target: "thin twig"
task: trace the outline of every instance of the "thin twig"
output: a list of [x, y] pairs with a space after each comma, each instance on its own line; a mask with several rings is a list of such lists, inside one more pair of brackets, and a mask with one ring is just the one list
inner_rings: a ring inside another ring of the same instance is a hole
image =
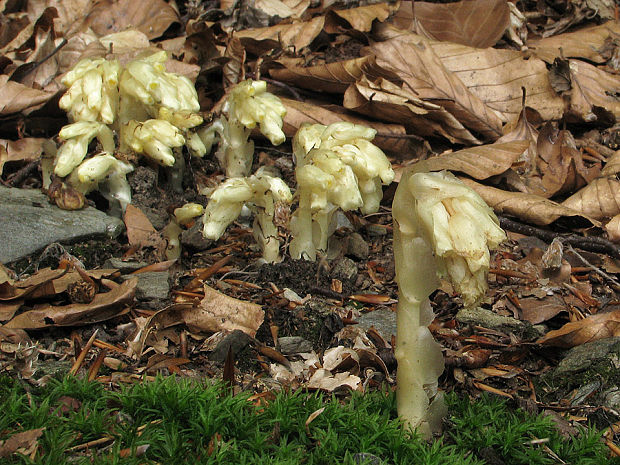
[[560, 238], [562, 242], [579, 248], [583, 250], [592, 252], [605, 253], [615, 258], [620, 258], [620, 248], [608, 240], [600, 237], [585, 237], [574, 234], [565, 235], [548, 230], [531, 226], [509, 219], [503, 216], [499, 216], [501, 227], [511, 231], [530, 236], [538, 237], [546, 242], [551, 243], [556, 237]]
[[584, 257], [575, 250], [570, 244], [566, 244], [567, 249], [576, 256], [586, 265], [592, 270], [604, 278], [608, 280], [613, 284], [614, 290], [620, 291], [620, 282], [610, 275], [606, 273], [599, 268], [592, 264]]

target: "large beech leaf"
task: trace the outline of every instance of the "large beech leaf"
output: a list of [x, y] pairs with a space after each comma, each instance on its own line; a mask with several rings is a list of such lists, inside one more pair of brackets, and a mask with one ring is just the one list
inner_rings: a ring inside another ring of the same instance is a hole
[[355, 83], [365, 75], [372, 80], [383, 77], [396, 81], [400, 81], [398, 75], [387, 71], [378, 66], [374, 56], [366, 56], [360, 58], [309, 67], [289, 67], [282, 69], [270, 69], [270, 75], [274, 78], [301, 87], [317, 91], [343, 93], [351, 83]]
[[590, 217], [597, 219], [609, 218], [620, 214], [620, 181], [615, 177], [596, 178], [589, 184], [565, 200], [562, 205], [580, 212]]
[[215, 332], [222, 330], [232, 330], [239, 329], [254, 337], [258, 328], [264, 320], [264, 312], [261, 306], [252, 302], [244, 301], [223, 294], [205, 284], [204, 289], [205, 296], [197, 307], [183, 309], [181, 313], [184, 321], [192, 331]]
[[133, 299], [138, 280], [137, 278], [131, 278], [108, 292], [97, 294], [91, 302], [86, 304], [73, 304], [61, 306], [55, 306], [47, 304], [35, 306], [35, 309], [27, 311], [16, 316], [3, 326], [7, 328], [36, 329], [54, 326], [77, 326], [91, 324], [112, 318], [126, 311], [126, 307]]
[[545, 345], [564, 348], [570, 348], [600, 339], [620, 336], [620, 310], [614, 310], [616, 311], [595, 314], [580, 320], [567, 323], [559, 329], [550, 331], [543, 337], [535, 342]]
[[443, 3], [413, 2], [413, 16], [417, 32], [433, 39], [457, 43], [480, 48], [492, 47], [502, 36], [510, 22], [510, 11], [506, 0], [471, 0], [452, 3]]
[[467, 87], [474, 94], [489, 107], [501, 114], [503, 120], [507, 122], [517, 117], [522, 108], [523, 88], [526, 94], [526, 105], [538, 111], [544, 120], [559, 119], [563, 114], [565, 105], [562, 99], [551, 87], [546, 66], [543, 61], [535, 58], [527, 59], [520, 51], [493, 49], [478, 49], [458, 44], [443, 42], [432, 42], [431, 46], [447, 70], [455, 74]]
[[373, 82], [365, 78], [349, 86], [344, 95], [343, 103], [344, 107], [374, 118], [379, 118], [385, 121], [399, 122], [407, 126], [411, 132], [421, 136], [442, 136], [452, 142], [470, 145], [481, 143], [478, 139], [457, 120], [454, 116], [439, 105], [419, 99], [412, 92], [397, 85], [388, 80], [380, 78]]
[[102, 36], [128, 29], [136, 29], [146, 34], [149, 39], [154, 39], [162, 36], [165, 31], [174, 23], [180, 22], [177, 10], [170, 4], [162, 0], [101, 0], [94, 3], [84, 20], [84, 24], [91, 28], [97, 35]]
[[510, 192], [480, 184], [468, 178], [461, 178], [462, 181], [476, 191], [490, 207], [491, 207], [498, 213], [505, 213], [519, 218], [524, 221], [539, 225], [547, 225], [561, 217], [581, 217], [586, 219], [596, 226], [600, 226], [600, 222], [566, 206], [557, 203], [545, 198], [536, 195], [517, 192]]
[[371, 121], [346, 113], [336, 111], [310, 103], [282, 98], [280, 98], [287, 111], [283, 121], [283, 131], [288, 137], [292, 138], [303, 123], [320, 124], [327, 125], [342, 121], [347, 121], [373, 128], [378, 132], [372, 143], [381, 148], [382, 150], [401, 154], [409, 152], [409, 140], [403, 137], [406, 133], [404, 126], [400, 124], [388, 124], [375, 121]]
[[[376, 3], [374, 4], [342, 10], [332, 10], [327, 17], [336, 17], [340, 19], [339, 23], [345, 20], [352, 29], [362, 32], [369, 32], [372, 28], [373, 22], [376, 20], [381, 22], [386, 20], [394, 9], [394, 4], [382, 3]], [[325, 28], [327, 33], [339, 33], [342, 27], [340, 24], [330, 24], [332, 21], [328, 21]]]
[[616, 119], [620, 119], [620, 76], [613, 75], [582, 61], [576, 60], [570, 60], [569, 63], [571, 82], [572, 86], [570, 102], [571, 111], [575, 113], [587, 122], [592, 122], [598, 118], [597, 112], [605, 111], [611, 112]]
[[415, 34], [403, 34], [386, 41], [375, 43], [369, 47], [370, 51], [376, 55], [377, 64], [398, 75], [404, 81], [404, 86], [423, 100], [427, 100], [442, 106], [452, 114], [467, 128], [480, 134], [485, 139], [495, 140], [501, 136], [501, 130], [502, 122], [499, 116], [466, 87], [460, 79], [446, 68], [433, 50], [428, 40]]
[[414, 170], [424, 172], [446, 170], [462, 172], [478, 180], [483, 180], [495, 175], [500, 174], [508, 170], [511, 166], [529, 146], [529, 141], [515, 141], [513, 142], [491, 144], [463, 149], [459, 151], [427, 159], [417, 163], [414, 166]]
[[53, 92], [47, 92], [31, 88], [20, 83], [8, 80], [10, 76], [4, 75], [0, 75], [0, 116], [3, 116], [33, 108], [46, 102], [52, 98], [54, 94]]
[[607, 40], [616, 37], [620, 32], [620, 24], [616, 21], [610, 21], [601, 25], [587, 27], [577, 31], [569, 33], [564, 33], [541, 39], [528, 41], [527, 45], [534, 53], [538, 57], [549, 63], [553, 63], [556, 58], [582, 58], [597, 63], [604, 63], [608, 58], [603, 55], [604, 46]]
[[321, 16], [317, 16], [309, 21], [289, 24], [279, 24], [274, 26], [262, 28], [251, 28], [235, 32], [235, 37], [239, 38], [244, 46], [249, 50], [260, 50], [260, 47], [252, 44], [252, 41], [257, 42], [266, 42], [271, 45], [267, 48], [283, 47], [284, 49], [291, 48], [298, 51], [310, 44], [323, 30], [325, 18]]
[[0, 175], [2, 174], [5, 163], [9, 162], [24, 161], [31, 161], [39, 159], [41, 156], [43, 144], [47, 139], [37, 138], [23, 138], [15, 141], [0, 139]]

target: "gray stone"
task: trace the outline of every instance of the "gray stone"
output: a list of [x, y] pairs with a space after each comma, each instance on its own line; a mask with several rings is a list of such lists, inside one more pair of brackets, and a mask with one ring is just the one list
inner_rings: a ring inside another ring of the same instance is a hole
[[568, 351], [558, 365], [555, 371], [555, 376], [570, 376], [588, 369], [593, 365], [603, 361], [608, 360], [610, 365], [614, 367], [616, 370], [620, 369], [620, 337], [612, 337], [589, 342], [573, 348]]
[[474, 308], [464, 308], [459, 311], [456, 316], [457, 321], [466, 324], [476, 325], [508, 334], [514, 334], [527, 339], [532, 339], [542, 337], [542, 334], [527, 321], [523, 321], [510, 317], [499, 315], [489, 310], [479, 307]]
[[278, 342], [281, 353], [285, 355], [304, 353], [312, 351], [313, 347], [311, 342], [301, 337], [297, 336], [292, 336], [290, 337], [279, 337]]
[[364, 260], [368, 258], [369, 254], [369, 246], [368, 244], [359, 233], [354, 232], [347, 237], [348, 241], [346, 253], [348, 255], [359, 260]]
[[136, 289], [136, 298], [140, 300], [160, 300], [167, 299], [170, 291], [169, 276], [168, 271], [163, 271], [159, 272], [147, 272], [124, 276], [122, 278], [126, 280], [134, 277], [138, 277], [138, 283]]
[[382, 465], [383, 463], [380, 458], [372, 454], [368, 453], [357, 453], [353, 455], [353, 459], [354, 463], [362, 465]]
[[353, 260], [343, 257], [335, 262], [332, 269], [330, 274], [332, 278], [335, 278], [347, 282], [352, 282], [356, 278], [358, 271], [357, 264]]
[[386, 308], [382, 308], [366, 313], [357, 318], [358, 326], [366, 331], [373, 327], [377, 330], [382, 337], [389, 343], [392, 336], [396, 337], [397, 324], [396, 313]]
[[121, 258], [117, 257], [113, 257], [106, 260], [103, 265], [103, 269], [118, 269], [121, 273], [125, 274], [130, 273], [144, 267], [149, 264], [146, 262], [125, 261]]
[[234, 330], [223, 338], [212, 352], [208, 356], [209, 360], [223, 363], [227, 356], [230, 347], [234, 356], [239, 353], [246, 347], [253, 342], [252, 338], [241, 330]]
[[49, 203], [46, 195], [37, 190], [10, 188], [0, 187], [0, 216], [2, 224], [0, 228], [0, 262], [5, 263], [11, 262], [27, 256], [40, 250], [54, 242], [69, 243], [96, 238], [115, 238], [123, 231], [124, 225], [122, 221], [92, 207], [74, 211], [63, 210]]
[[193, 250], [202, 251], [207, 249], [213, 246], [214, 242], [215, 241], [205, 238], [202, 232], [203, 230], [203, 222], [198, 218], [189, 230], [184, 230], [181, 234], [180, 241], [183, 247], [186, 247]]
[[620, 387], [614, 387], [603, 393], [603, 405], [607, 407], [616, 411], [620, 412]]

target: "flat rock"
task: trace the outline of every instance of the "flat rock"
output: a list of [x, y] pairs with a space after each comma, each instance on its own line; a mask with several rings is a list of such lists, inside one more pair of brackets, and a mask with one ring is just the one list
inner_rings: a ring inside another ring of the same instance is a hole
[[465, 324], [476, 325], [480, 326], [507, 334], [514, 334], [527, 339], [531, 339], [540, 337], [544, 334], [538, 327], [534, 327], [531, 323], [506, 316], [499, 315], [492, 311], [479, 307], [474, 308], [464, 308], [459, 311], [456, 316], [457, 321]]
[[357, 318], [358, 326], [365, 330], [367, 330], [373, 327], [379, 332], [383, 339], [389, 342], [392, 336], [396, 336], [397, 323], [396, 318], [396, 313], [386, 308], [382, 308], [364, 314]]
[[167, 299], [170, 291], [169, 276], [169, 271], [162, 271], [160, 272], [145, 272], [132, 275], [123, 276], [123, 279], [129, 279], [133, 277], [138, 277], [138, 283], [136, 289], [136, 298], [140, 300], [155, 300], [159, 301]]
[[82, 210], [72, 211], [63, 210], [49, 203], [47, 198], [40, 190], [29, 189], [7, 188], [0, 186], [0, 216], [2, 223], [0, 230], [0, 262], [5, 263], [11, 262], [27, 256], [40, 250], [54, 242], [71, 243], [94, 238], [115, 238], [123, 231], [124, 225], [122, 221], [92, 207], [88, 207]]
[[309, 352], [313, 350], [313, 346], [311, 342], [299, 336], [285, 336], [278, 338], [278, 342], [281, 354], [288, 355]]

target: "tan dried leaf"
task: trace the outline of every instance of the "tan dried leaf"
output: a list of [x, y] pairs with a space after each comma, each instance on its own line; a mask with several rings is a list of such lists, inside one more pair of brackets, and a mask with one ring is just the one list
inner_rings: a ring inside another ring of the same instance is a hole
[[587, 122], [599, 120], [597, 112], [601, 110], [593, 107], [598, 107], [612, 113], [618, 119], [620, 119], [620, 101], [618, 97], [620, 94], [620, 76], [610, 74], [590, 64], [577, 60], [570, 60], [569, 63], [572, 88], [571, 92], [570, 107], [571, 111]]
[[378, 65], [400, 76], [406, 88], [417, 95], [420, 99], [429, 101], [442, 106], [453, 115], [466, 127], [481, 134], [486, 139], [495, 140], [501, 136], [502, 121], [496, 112], [488, 106], [467, 88], [460, 78], [446, 68], [432, 48], [428, 40], [415, 34], [407, 33], [383, 42], [375, 43], [369, 47], [370, 51], [376, 55], [376, 61]]
[[104, 36], [114, 32], [118, 32], [130, 29], [136, 29], [144, 33], [150, 39], [155, 39], [161, 36], [172, 24], [180, 22], [178, 13], [171, 4], [163, 0], [102, 0], [95, 3], [87, 14], [84, 20], [84, 25], [89, 27], [100, 36]]
[[610, 176], [620, 172], [620, 150], [616, 150], [610, 158], [608, 158], [606, 163], [601, 172], [601, 175], [606, 176]]
[[339, 373], [333, 375], [328, 371], [324, 369], [320, 369], [315, 372], [307, 383], [306, 387], [312, 389], [319, 389], [327, 392], [331, 392], [338, 388], [346, 386], [356, 391], [360, 386], [361, 382], [360, 378], [347, 372]]
[[514, 120], [522, 109], [522, 87], [526, 93], [526, 105], [538, 111], [544, 120], [559, 119], [563, 114], [565, 105], [561, 97], [557, 95], [550, 85], [547, 68], [543, 61], [535, 58], [527, 59], [520, 51], [495, 49], [479, 49], [446, 42], [432, 42], [431, 46], [447, 70], [455, 74], [467, 87], [474, 94], [489, 107], [498, 112], [504, 121]]
[[32, 109], [50, 100], [54, 94], [53, 92], [48, 92], [31, 88], [20, 83], [8, 80], [10, 76], [4, 75], [0, 75], [0, 116], [8, 115], [13, 113], [17, 113], [25, 110]]
[[592, 218], [599, 219], [609, 218], [620, 214], [620, 181], [614, 176], [610, 177], [598, 178], [571, 196], [562, 203], [563, 206], [570, 208]]
[[161, 247], [163, 242], [165, 241], [156, 230], [146, 215], [137, 207], [131, 204], [128, 204], [123, 217], [127, 232], [128, 241], [131, 246], [140, 247], [147, 245], [159, 246]]
[[205, 284], [204, 289], [205, 296], [197, 307], [182, 310], [182, 316], [185, 322], [192, 331], [205, 332], [216, 332], [224, 329], [231, 330], [239, 329], [254, 338], [258, 328], [264, 320], [264, 312], [260, 305], [230, 297], [217, 291]]
[[510, 12], [506, 0], [470, 0], [444, 4], [440, 3], [414, 2], [413, 7], [414, 24], [418, 33], [435, 40], [452, 42], [479, 48], [493, 47], [502, 36], [509, 25], [510, 19]]
[[38, 439], [46, 428], [44, 427], [20, 432], [14, 434], [0, 444], [0, 458], [7, 458], [16, 453], [25, 456], [31, 455], [38, 447]]
[[124, 313], [126, 305], [133, 301], [138, 278], [131, 278], [109, 292], [97, 294], [89, 304], [74, 304], [62, 306], [54, 306], [47, 304], [38, 305], [32, 310], [21, 313], [5, 324], [5, 328], [36, 329], [53, 326], [79, 326], [104, 321]]
[[519, 160], [524, 163], [524, 169], [519, 171], [526, 174], [536, 170], [537, 154], [537, 148], [538, 132], [534, 126], [528, 119], [527, 115], [529, 107], [524, 107], [521, 111], [516, 121], [511, 122], [504, 128], [505, 134], [501, 138], [497, 140], [497, 143], [503, 142], [520, 141], [529, 141], [528, 147], [523, 153]]
[[620, 214], [615, 216], [606, 224], [604, 228], [608, 236], [609, 240], [615, 243], [620, 243]]
[[379, 117], [385, 121], [399, 122], [406, 125], [414, 134], [422, 136], [442, 136], [454, 143], [461, 143], [469, 145], [482, 143], [450, 113], [439, 105], [419, 99], [414, 93], [397, 85], [386, 79], [380, 78], [373, 82], [364, 77], [359, 81], [349, 86], [344, 95], [344, 107], [374, 118]]
[[584, 344], [593, 341], [606, 338], [620, 336], [620, 310], [610, 312], [600, 313], [589, 316], [581, 320], [567, 323], [559, 329], [550, 331], [543, 337], [535, 342], [545, 345], [564, 348], [569, 348]]
[[495, 175], [500, 174], [508, 170], [511, 166], [529, 146], [529, 141], [514, 141], [516, 142], [499, 143], [491, 144], [463, 149], [459, 151], [442, 155], [424, 160], [415, 164], [413, 170], [423, 172], [447, 170], [461, 172], [479, 180], [483, 180]]
[[460, 178], [464, 183], [474, 189], [496, 213], [506, 213], [519, 218], [522, 220], [538, 225], [547, 225], [561, 217], [581, 217], [586, 219], [594, 225], [599, 226], [600, 222], [580, 212], [567, 207], [540, 196], [518, 192], [510, 192], [480, 184], [472, 180], [465, 178]]
[[555, 294], [541, 299], [534, 297], [523, 297], [519, 299], [519, 303], [522, 314], [522, 319], [528, 321], [532, 324], [538, 324], [549, 320], [563, 311], [567, 311], [567, 305], [561, 297]]
[[0, 139], [0, 175], [2, 174], [4, 165], [8, 162], [25, 161], [31, 161], [39, 159], [43, 151], [42, 147], [46, 139], [38, 138], [25, 138], [14, 141], [10, 140]]
[[270, 27], [262, 28], [251, 28], [235, 32], [235, 36], [240, 39], [247, 51], [261, 49], [252, 43], [252, 41], [261, 42], [267, 42], [268, 48], [282, 47], [284, 49], [293, 48], [296, 52], [307, 46], [320, 34], [323, 29], [325, 18], [321, 16], [317, 16], [309, 21], [290, 24], [281, 24]]
[[270, 16], [278, 16], [283, 19], [293, 16], [294, 12], [291, 8], [289, 8], [286, 4], [279, 0], [255, 0], [254, 7]]
[[343, 93], [351, 83], [355, 83], [365, 75], [371, 80], [383, 77], [394, 80], [400, 80], [396, 74], [388, 72], [377, 65], [374, 56], [366, 56], [359, 58], [331, 63], [329, 64], [306, 67], [289, 67], [282, 69], [270, 69], [270, 75], [275, 79], [308, 89], [334, 93]]
[[[395, 3], [376, 3], [374, 4], [342, 10], [332, 10], [330, 13], [348, 22], [352, 29], [362, 32], [367, 32], [371, 31], [374, 20], [381, 22], [385, 21], [394, 10]], [[339, 33], [338, 27], [329, 27], [326, 23], [326, 32], [331, 33]]]
[[616, 21], [610, 21], [604, 24], [596, 26], [590, 26], [574, 32], [559, 34], [541, 39], [528, 41], [527, 45], [534, 53], [538, 57], [551, 64], [557, 58], [582, 58], [597, 63], [604, 63], [609, 58], [602, 55], [601, 53], [607, 40], [616, 37], [620, 32], [620, 24]]

